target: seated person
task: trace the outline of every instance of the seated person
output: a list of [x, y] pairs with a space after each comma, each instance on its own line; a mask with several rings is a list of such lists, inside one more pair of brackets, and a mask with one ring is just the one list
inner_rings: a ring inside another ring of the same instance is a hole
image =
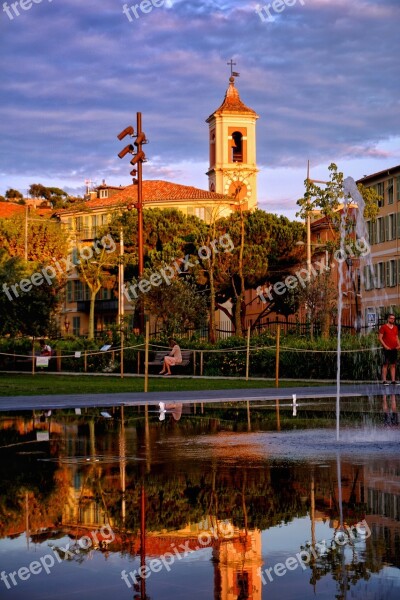
[[164, 358], [163, 367], [159, 374], [171, 375], [170, 367], [175, 365], [182, 364], [182, 356], [180, 348], [176, 341], [172, 338], [169, 338], [169, 345], [171, 349], [170, 354]]
[[40, 350], [41, 356], [52, 356], [52, 352], [51, 347], [47, 344], [46, 344], [44, 340], [41, 340], [40, 343]]

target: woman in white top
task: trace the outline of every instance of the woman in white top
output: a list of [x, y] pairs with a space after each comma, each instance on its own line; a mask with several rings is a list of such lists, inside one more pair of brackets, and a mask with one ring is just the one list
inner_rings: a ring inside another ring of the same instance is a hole
[[170, 367], [175, 365], [182, 364], [182, 357], [180, 347], [174, 339], [170, 338], [169, 343], [171, 350], [170, 354], [164, 358], [163, 368], [160, 374], [171, 375]]

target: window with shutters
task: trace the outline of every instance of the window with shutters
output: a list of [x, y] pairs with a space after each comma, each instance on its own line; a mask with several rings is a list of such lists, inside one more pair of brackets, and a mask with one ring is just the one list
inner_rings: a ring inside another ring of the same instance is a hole
[[388, 205], [393, 204], [394, 200], [394, 191], [393, 178], [389, 178], [387, 182], [387, 193]]
[[91, 218], [91, 224], [92, 228], [91, 235], [93, 238], [96, 237], [99, 224], [99, 218], [97, 215], [93, 215]]
[[376, 238], [375, 242], [377, 243], [381, 243], [385, 241], [385, 221], [384, 217], [381, 217], [377, 219], [376, 224]]
[[83, 286], [81, 281], [77, 280], [75, 280], [74, 283], [74, 300], [77, 301], [82, 301], [83, 299]]
[[384, 205], [384, 182], [379, 182], [375, 187], [376, 191], [381, 198], [378, 202], [378, 206], [381, 207], [385, 206]]
[[[374, 280], [375, 276], [374, 273], [374, 269], [372, 266], [368, 265], [364, 267], [364, 286], [366, 291], [368, 291], [374, 288]], [[400, 267], [400, 260], [399, 262], [399, 269]]]
[[203, 220], [205, 220], [205, 207], [196, 207], [195, 210], [195, 215], [199, 218]]
[[67, 302], [69, 303], [73, 301], [73, 281], [68, 281], [67, 284]]
[[73, 335], [75, 336], [79, 336], [80, 334], [80, 317], [78, 316], [74, 316], [73, 319]]
[[367, 225], [368, 239], [370, 244], [372, 245], [377, 243], [376, 241], [377, 235], [376, 237], [377, 223], [376, 221], [367, 221]]
[[374, 286], [376, 289], [380, 289], [384, 287], [385, 285], [385, 274], [384, 263], [380, 262], [381, 263], [376, 263], [374, 266]]
[[395, 287], [397, 284], [397, 261], [395, 260], [390, 260], [387, 264], [388, 268], [387, 273], [387, 286], [390, 287]]
[[385, 239], [386, 241], [390, 241], [396, 239], [396, 214], [393, 213], [385, 217]]

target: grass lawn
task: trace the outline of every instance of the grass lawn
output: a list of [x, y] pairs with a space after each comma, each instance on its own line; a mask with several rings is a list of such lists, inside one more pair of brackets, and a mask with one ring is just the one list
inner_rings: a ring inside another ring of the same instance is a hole
[[[0, 373], [0, 396], [72, 394], [88, 394], [126, 392], [144, 392], [144, 377], [129, 377], [123, 379], [116, 377], [61, 375], [37, 374], [33, 376], [29, 374], [17, 374], [13, 375]], [[267, 388], [275, 387], [275, 381], [245, 381], [241, 379], [222, 379], [166, 378], [149, 378], [149, 391], [209, 390]], [[282, 380], [279, 387], [296, 387], [308, 385], [319, 385], [314, 382], [304, 383], [306, 382], [286, 381]]]

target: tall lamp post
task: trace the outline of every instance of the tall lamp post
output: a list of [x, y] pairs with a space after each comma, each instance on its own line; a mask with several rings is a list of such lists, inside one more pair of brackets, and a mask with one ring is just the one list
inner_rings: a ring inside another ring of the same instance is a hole
[[[142, 181], [142, 164], [146, 161], [146, 157], [141, 145], [148, 143], [145, 133], [142, 130], [142, 115], [140, 111], [137, 114], [137, 133], [135, 135], [133, 126], [129, 125], [117, 136], [120, 141], [127, 136], [135, 138], [134, 144], [128, 144], [118, 155], [121, 159], [128, 154], [132, 154], [133, 158], [130, 162], [134, 168], [129, 172], [133, 179], [133, 184], [137, 186], [137, 198], [136, 207], [138, 214], [138, 270], [139, 278], [143, 276], [144, 264], [143, 235], [143, 204]], [[144, 333], [144, 306], [143, 297], [139, 301], [139, 325], [140, 333]]]

